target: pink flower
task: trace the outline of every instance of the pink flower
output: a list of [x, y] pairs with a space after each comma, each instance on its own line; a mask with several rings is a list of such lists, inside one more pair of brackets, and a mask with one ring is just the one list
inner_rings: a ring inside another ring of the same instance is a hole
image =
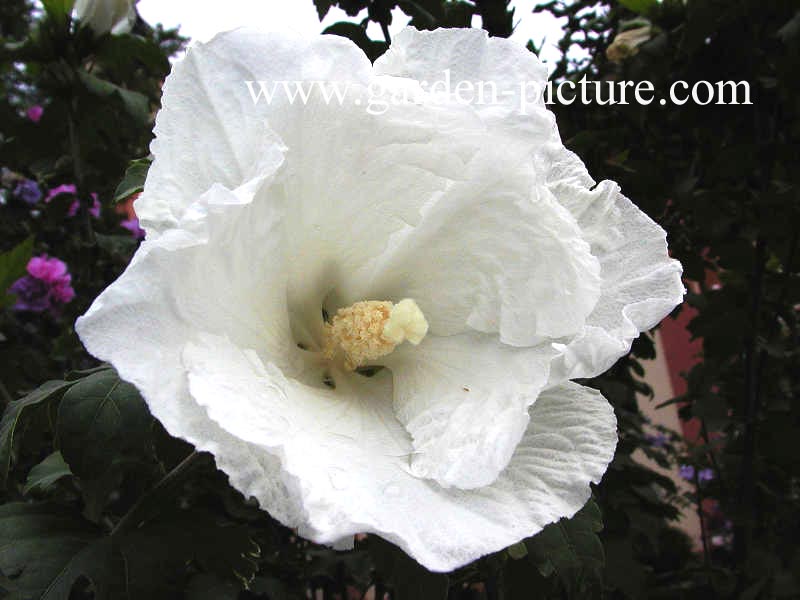
[[31, 258], [26, 268], [29, 274], [15, 281], [8, 290], [17, 296], [17, 301], [13, 308], [19, 311], [42, 312], [48, 310], [57, 314], [59, 307], [74, 299], [75, 292], [71, 285], [71, 276], [64, 262], [56, 258], [49, 258], [44, 255]]
[[130, 231], [133, 237], [138, 240], [145, 238], [145, 231], [140, 227], [138, 218], [134, 217], [133, 218], [127, 219], [120, 222], [120, 226]]
[[67, 265], [62, 261], [56, 258], [49, 258], [45, 255], [31, 258], [27, 266], [27, 272], [33, 277], [41, 280], [49, 284], [54, 284], [62, 280], [65, 276], [69, 278], [67, 270]]
[[[96, 193], [90, 193], [93, 200], [92, 206], [90, 207], [89, 212], [94, 218], [100, 218], [101, 206], [98, 197]], [[76, 198], [70, 205], [67, 214], [69, 217], [73, 217], [77, 214], [80, 207], [80, 201]]]
[[73, 184], [63, 184], [51, 189], [50, 189], [48, 193], [45, 198], [45, 203], [49, 203], [52, 199], [59, 195], [64, 194], [68, 194], [75, 195], [77, 192], [77, 187]]
[[38, 105], [33, 105], [28, 108], [26, 112], [28, 119], [35, 123], [39, 122], [43, 114], [44, 110], [42, 106]]

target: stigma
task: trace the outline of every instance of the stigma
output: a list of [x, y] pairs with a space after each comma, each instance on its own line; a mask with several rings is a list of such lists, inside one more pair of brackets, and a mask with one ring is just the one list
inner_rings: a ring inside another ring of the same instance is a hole
[[325, 323], [325, 339], [323, 353], [329, 361], [341, 356], [346, 370], [354, 370], [389, 354], [399, 345], [406, 341], [417, 346], [424, 338], [428, 330], [428, 323], [415, 301], [411, 299], [405, 299], [395, 304], [389, 301], [361, 301], [344, 308], [340, 308], [329, 323]]

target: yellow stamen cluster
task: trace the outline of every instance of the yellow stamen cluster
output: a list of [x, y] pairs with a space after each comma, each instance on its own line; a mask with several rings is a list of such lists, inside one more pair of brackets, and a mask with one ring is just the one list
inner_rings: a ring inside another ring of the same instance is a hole
[[427, 333], [428, 324], [422, 312], [413, 300], [405, 299], [395, 305], [388, 301], [362, 301], [338, 310], [336, 315], [325, 326], [325, 336], [324, 355], [329, 360], [333, 360], [341, 350], [344, 356], [344, 365], [347, 370], [353, 370], [391, 353], [397, 345], [406, 340], [415, 345], [419, 344]]

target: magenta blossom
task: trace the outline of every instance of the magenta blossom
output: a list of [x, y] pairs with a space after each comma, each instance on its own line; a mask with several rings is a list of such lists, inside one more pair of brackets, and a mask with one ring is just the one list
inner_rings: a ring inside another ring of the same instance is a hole
[[51, 189], [50, 189], [48, 193], [45, 198], [45, 203], [49, 203], [52, 199], [59, 195], [64, 194], [77, 195], [77, 187], [73, 184], [63, 184]]
[[120, 222], [120, 226], [130, 231], [132, 236], [139, 241], [145, 237], [145, 231], [140, 227], [138, 218], [133, 218], [127, 219]]
[[26, 114], [28, 119], [35, 123], [38, 123], [42, 117], [44, 110], [42, 106], [38, 105], [33, 105], [27, 109]]
[[[77, 195], [77, 187], [73, 184], [62, 184], [54, 188], [50, 189], [45, 198], [45, 203], [49, 203], [53, 199], [58, 196], [64, 194], [75, 196]], [[91, 206], [88, 212], [95, 218], [100, 218], [101, 206], [97, 194], [93, 192], [90, 194], [93, 201]], [[69, 206], [67, 214], [69, 217], [73, 217], [78, 213], [80, 206], [80, 200], [76, 197]]]
[[[101, 206], [98, 197], [96, 193], [91, 193], [91, 197], [93, 201], [92, 205], [89, 209], [89, 213], [95, 218], [100, 218]], [[80, 201], [76, 198], [70, 205], [67, 214], [69, 217], [73, 217], [77, 214], [80, 207]]]
[[26, 269], [28, 274], [14, 282], [8, 290], [17, 297], [17, 302], [12, 308], [20, 311], [43, 312], [47, 310], [55, 312], [63, 305], [69, 303], [75, 296], [75, 292], [71, 285], [71, 276], [64, 262], [56, 258], [49, 258], [45, 255], [31, 258]]

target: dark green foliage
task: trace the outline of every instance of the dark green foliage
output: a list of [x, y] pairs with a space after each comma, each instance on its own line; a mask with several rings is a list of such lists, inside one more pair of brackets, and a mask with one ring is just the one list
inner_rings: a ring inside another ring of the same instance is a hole
[[30, 259], [32, 254], [34, 241], [31, 236], [12, 249], [4, 253], [0, 254], [0, 309], [13, 304], [14, 300], [13, 295], [7, 292], [12, 283], [25, 274], [27, 264]]
[[17, 430], [32, 421], [30, 413], [46, 409], [45, 403], [62, 395], [72, 384], [71, 382], [59, 381], [48, 381], [32, 392], [21, 399], [11, 402], [6, 406], [0, 424], [0, 484], [4, 484], [7, 479], [13, 460], [17, 443]]
[[74, 474], [84, 479], [101, 477], [118, 461], [126, 461], [143, 453], [150, 442], [151, 418], [148, 410], [135, 387], [129, 383], [121, 381], [113, 369], [105, 369], [78, 381], [66, 392], [59, 405], [57, 425], [57, 440], [63, 456]]
[[446, 598], [448, 590], [448, 579], [447, 575], [429, 572], [415, 561], [395, 546], [377, 537], [370, 537], [368, 544], [369, 553], [375, 568], [389, 589], [393, 592], [393, 597], [397, 600], [412, 600], [418, 598]]
[[35, 494], [42, 494], [47, 493], [54, 484], [63, 477], [73, 475], [68, 465], [64, 460], [61, 452], [55, 451], [48, 456], [38, 464], [32, 468], [28, 475], [23, 492], [24, 495]]
[[563, 588], [569, 596], [590, 594], [592, 589], [599, 589], [602, 579], [602, 572], [605, 562], [603, 547], [597, 535], [603, 528], [602, 518], [599, 507], [591, 499], [572, 519], [563, 519], [558, 522], [547, 526], [542, 532], [526, 541], [529, 558], [543, 576], [548, 577], [555, 574]]

